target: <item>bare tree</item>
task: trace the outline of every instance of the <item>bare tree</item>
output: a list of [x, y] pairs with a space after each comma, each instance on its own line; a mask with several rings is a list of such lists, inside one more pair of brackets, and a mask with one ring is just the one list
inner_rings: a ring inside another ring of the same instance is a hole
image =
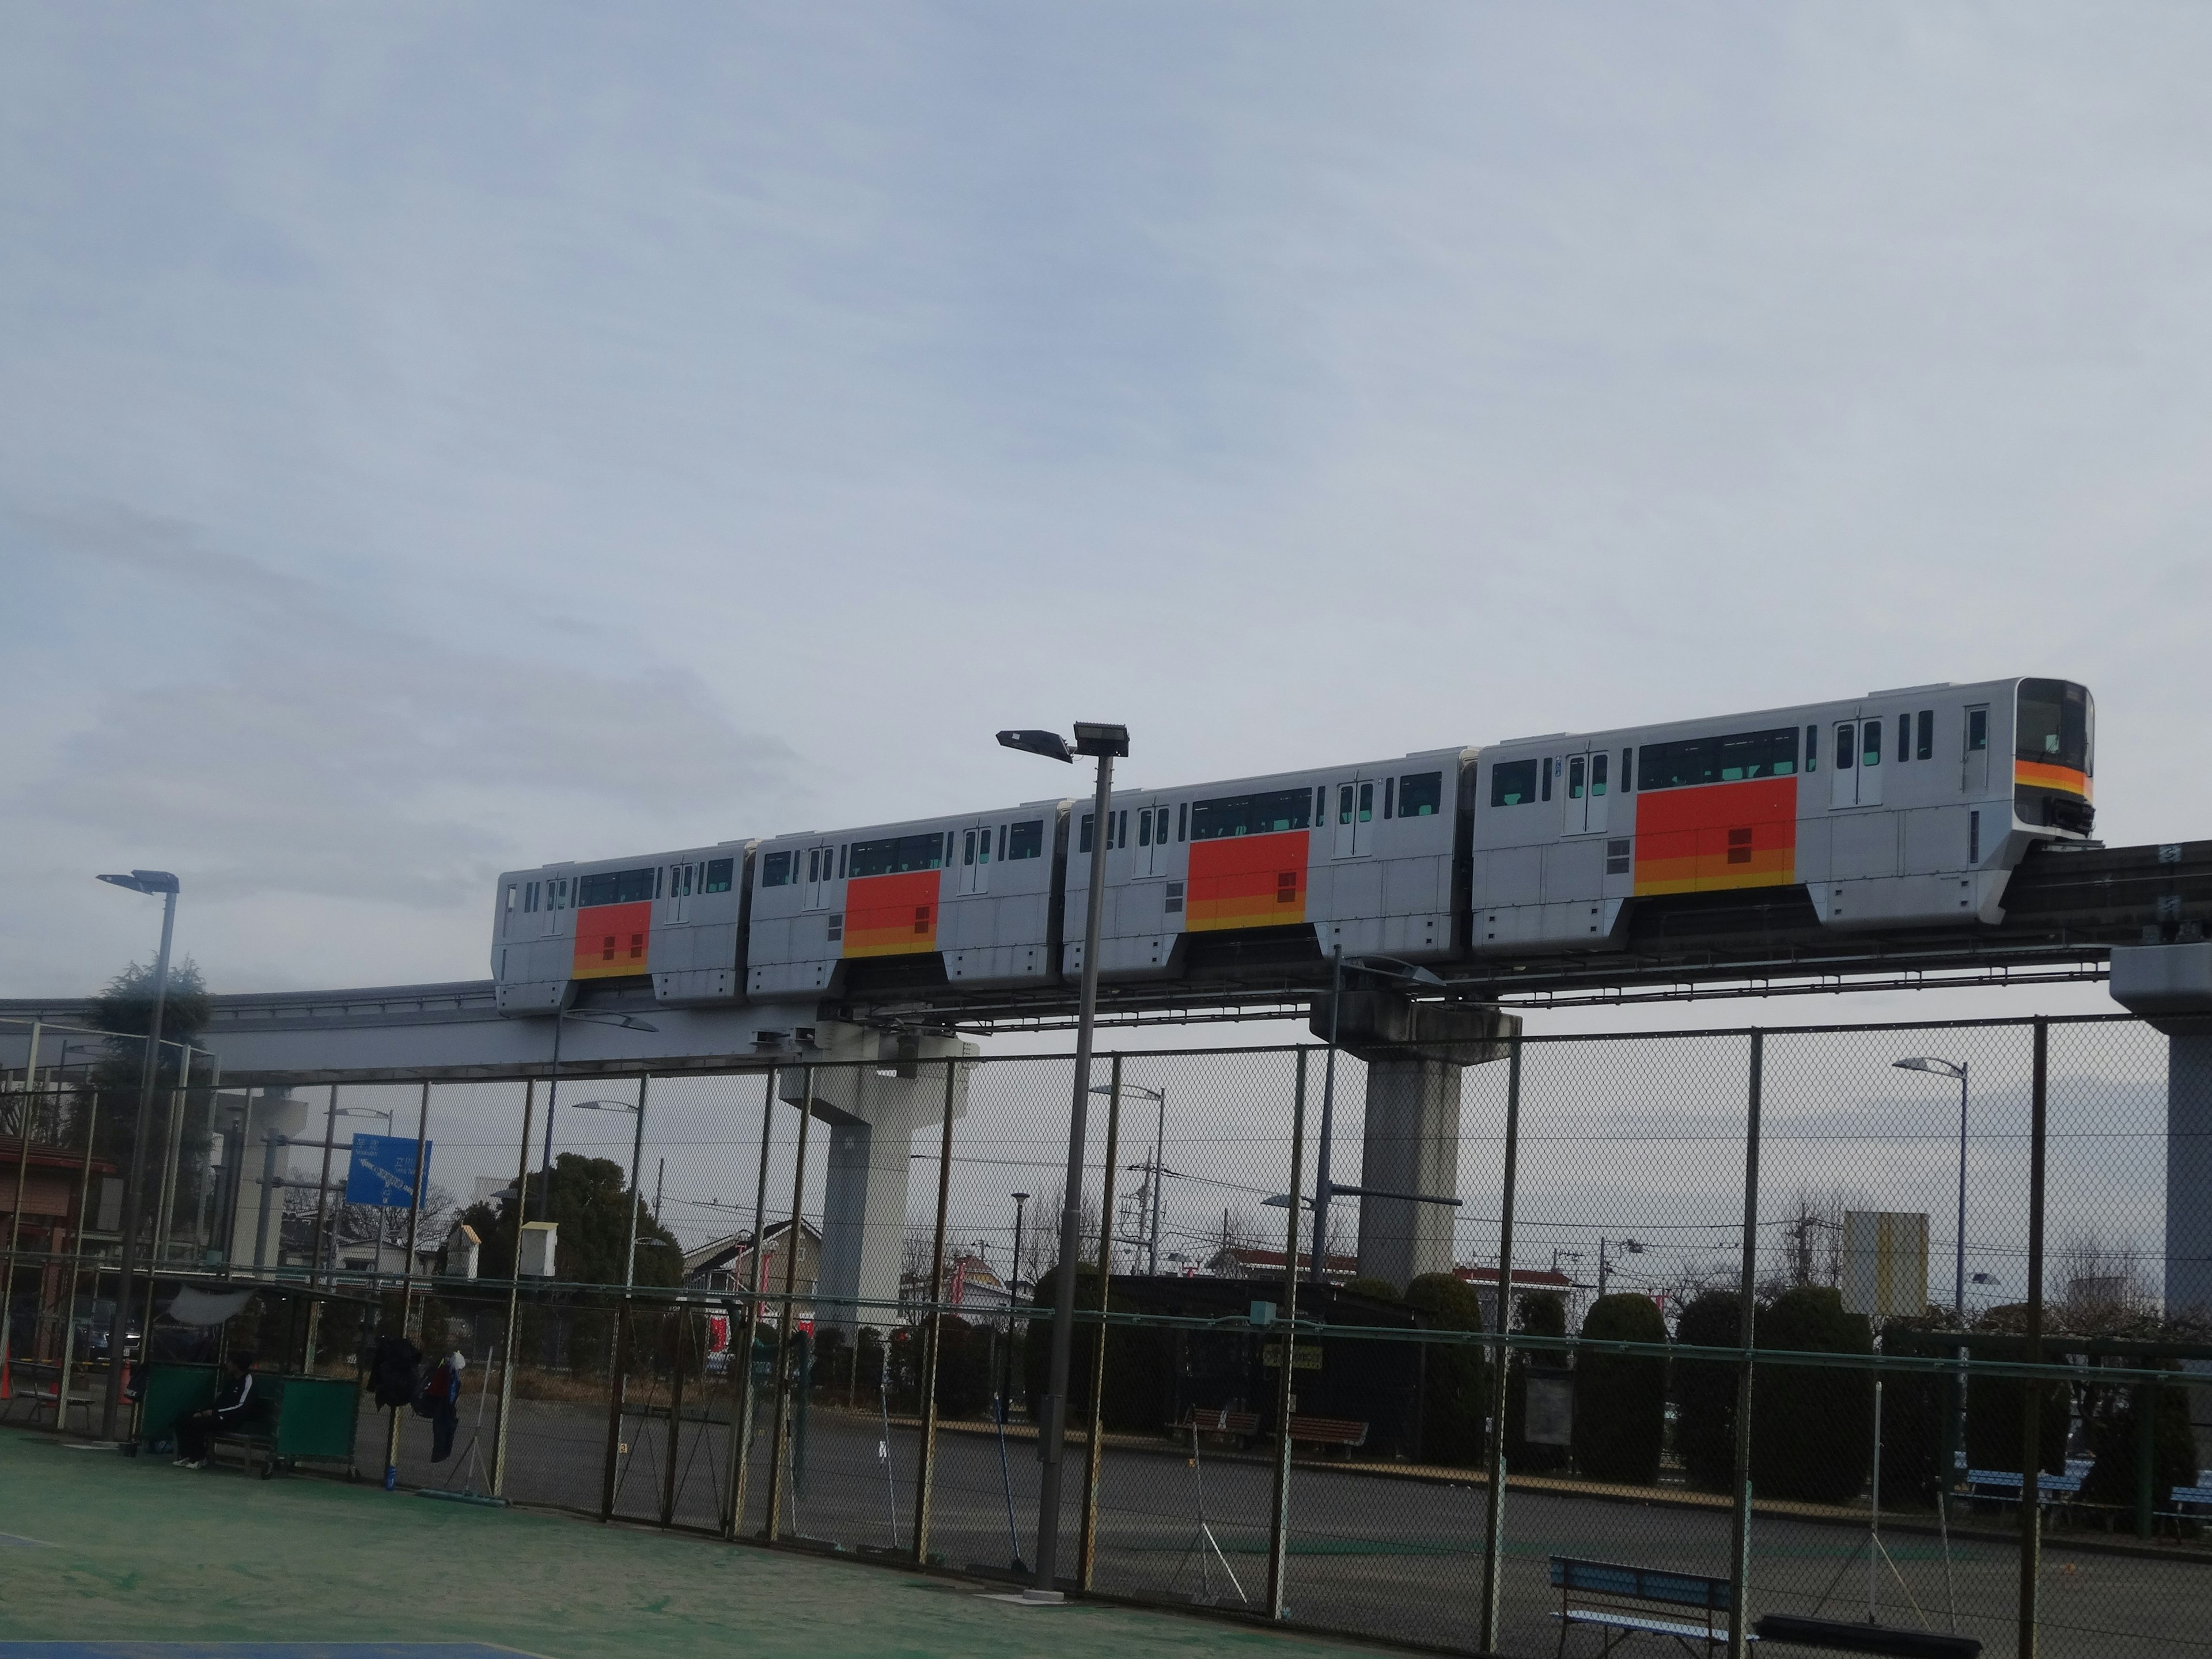
[[2072, 1334], [2094, 1336], [2132, 1334], [2154, 1320], [2154, 1299], [2136, 1251], [2112, 1247], [2094, 1228], [2071, 1232], [2054, 1255], [2052, 1278], [2061, 1288], [2057, 1316], [2063, 1328]]

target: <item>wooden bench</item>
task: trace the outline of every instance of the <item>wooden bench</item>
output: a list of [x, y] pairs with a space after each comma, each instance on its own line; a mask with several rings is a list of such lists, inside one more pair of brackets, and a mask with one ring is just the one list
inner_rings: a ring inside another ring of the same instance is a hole
[[[1589, 1626], [1601, 1632], [1601, 1657], [1634, 1635], [1650, 1635], [1675, 1641], [1687, 1651], [1725, 1646], [1729, 1638], [1726, 1615], [1731, 1611], [1732, 1589], [1729, 1579], [1574, 1558], [1550, 1557], [1550, 1582], [1561, 1594], [1560, 1607], [1551, 1615], [1562, 1623], [1559, 1652], [1564, 1654], [1568, 1634], [1576, 1626]], [[1700, 1622], [1669, 1614], [1679, 1609], [1692, 1609], [1703, 1615]], [[1754, 1632], [1745, 1637], [1747, 1644], [1759, 1639]]]
[[1294, 1443], [1352, 1449], [1364, 1445], [1369, 1432], [1369, 1424], [1364, 1421], [1293, 1414], [1289, 1419], [1290, 1437]]
[[1181, 1436], [1194, 1431], [1200, 1434], [1229, 1436], [1240, 1447], [1249, 1442], [1259, 1432], [1260, 1417], [1258, 1413], [1193, 1407], [1182, 1421], [1170, 1425], [1170, 1431]]

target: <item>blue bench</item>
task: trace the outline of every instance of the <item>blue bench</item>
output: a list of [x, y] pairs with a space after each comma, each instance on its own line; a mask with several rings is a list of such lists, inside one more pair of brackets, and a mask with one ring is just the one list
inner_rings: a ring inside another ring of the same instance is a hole
[[[1732, 1590], [1729, 1579], [1554, 1555], [1550, 1559], [1550, 1583], [1561, 1592], [1561, 1606], [1552, 1616], [1562, 1623], [1559, 1652], [1564, 1654], [1568, 1634], [1576, 1626], [1588, 1626], [1602, 1632], [1599, 1659], [1633, 1635], [1651, 1635], [1670, 1639], [1693, 1653], [1697, 1644], [1708, 1650], [1728, 1644]], [[1679, 1609], [1691, 1609], [1703, 1615], [1697, 1623], [1678, 1615]], [[1747, 1643], [1759, 1639], [1754, 1632], [1745, 1637]]]
[[[2019, 1503], [2024, 1479], [2019, 1472], [1968, 1469], [1967, 1482], [1970, 1496]], [[2084, 1479], [2078, 1474], [2055, 1474], [2045, 1471], [2038, 1473], [2038, 1500], [2039, 1507], [2078, 1498]]]

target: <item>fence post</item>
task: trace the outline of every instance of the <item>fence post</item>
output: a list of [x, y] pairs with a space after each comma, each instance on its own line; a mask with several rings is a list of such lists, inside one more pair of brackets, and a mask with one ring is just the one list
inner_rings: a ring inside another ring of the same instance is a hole
[[1094, 1349], [1078, 1561], [1078, 1589], [1086, 1591], [1091, 1588], [1095, 1557], [1097, 1491], [1102, 1461], [1103, 1395], [1113, 1235], [1113, 1206], [1123, 1059], [1118, 1052], [1112, 1057], [1109, 1088], [1109, 1107], [1102, 1194], [1102, 1220], [1098, 1306], [1101, 1316]]
[[732, 1413], [727, 1513], [723, 1528], [724, 1536], [735, 1539], [742, 1525], [749, 1468], [749, 1452], [755, 1403], [753, 1359], [762, 1297], [764, 1251], [764, 1205], [774, 1111], [780, 1068], [770, 1065], [766, 1076], [748, 1290], [741, 1340], [732, 1335], [732, 1364], [740, 1366], [736, 1401]]
[[611, 1388], [609, 1417], [603, 1461], [600, 1516], [603, 1522], [611, 1520], [617, 1492], [625, 1403], [624, 1385], [629, 1366], [632, 1340], [633, 1298], [626, 1294], [618, 1304], [613, 1358], [614, 1387]]
[[[2041, 1364], [2046, 1169], [2048, 1022], [2043, 1016], [2033, 1022], [2030, 1194], [2025, 1359], [2030, 1366]], [[2017, 1652], [2021, 1659], [2034, 1659], [2038, 1650], [2038, 1598], [2039, 1568], [2039, 1491], [2041, 1377], [2031, 1375], [2023, 1389], [2022, 1468]]]
[[534, 1103], [534, 1079], [526, 1083], [526, 1103], [516, 1183], [509, 1294], [503, 1334], [505, 1352], [501, 1368], [497, 1418], [490, 1474], [491, 1497], [504, 1496], [515, 1364], [520, 1268], [520, 1238], [524, 1212]]
[[55, 1429], [65, 1433], [70, 1388], [72, 1379], [76, 1328], [75, 1305], [81, 1274], [89, 1194], [90, 1168], [94, 1144], [100, 1093], [96, 1087], [88, 1091], [85, 1141], [69, 1276], [61, 1306], [64, 1333], [62, 1359], [57, 1382]]
[[927, 1322], [922, 1354], [917, 1365], [918, 1460], [914, 1528], [914, 1563], [918, 1568], [928, 1565], [928, 1535], [934, 1466], [934, 1449], [938, 1416], [934, 1386], [943, 1323], [942, 1298], [954, 1108], [958, 1060], [947, 1058], [945, 1085]]
[[[19, 1122], [19, 1156], [11, 1212], [4, 1279], [0, 1279], [0, 1353], [13, 1354], [15, 1301], [13, 1287], [16, 1267], [33, 1120], [36, 1100], [36, 1076], [41, 1023], [34, 1019], [31, 1024], [29, 1047]], [[38, 1276], [43, 1281], [43, 1267]]]
[[1510, 1351], [1506, 1337], [1511, 1317], [1511, 1280], [1523, 1044], [1517, 1031], [1509, 1041], [1509, 1072], [1497, 1292], [1494, 1307], [1495, 1343], [1490, 1396], [1486, 1505], [1479, 1650], [1486, 1653], [1496, 1652], [1500, 1612], [1503, 1516], [1506, 1486], [1505, 1425]]
[[[1276, 1386], [1276, 1422], [1278, 1438], [1273, 1476], [1267, 1601], [1268, 1617], [1277, 1620], [1287, 1618], [1286, 1563], [1291, 1443], [1288, 1427], [1294, 1371], [1299, 1226], [1309, 1050], [1302, 1046], [1297, 1054], [1292, 1147], [1287, 1185], [1288, 1198], [1283, 1299], [1278, 1313], [1285, 1346]], [[1155, 1188], [1152, 1200], [1158, 1204], [1158, 1168], [1151, 1175]]]
[[680, 1303], [662, 1310], [658, 1324], [663, 1335], [669, 1332], [672, 1320], [674, 1326], [667, 1431], [664, 1439], [665, 1465], [659, 1504], [659, 1522], [664, 1528], [672, 1525], [678, 1487], [684, 1372], [691, 1348], [691, 1314], [687, 1305]]
[[786, 1407], [788, 1393], [787, 1367], [798, 1259], [800, 1252], [805, 1154], [814, 1096], [814, 1067], [809, 1065], [804, 1071], [802, 1113], [794, 1163], [793, 1194], [787, 1238], [784, 1291], [781, 1297], [776, 1352], [770, 1459], [763, 1536], [769, 1543], [775, 1542], [779, 1535], [778, 1505], [782, 1486], [782, 1462], [787, 1437]]
[[[417, 1238], [426, 1175], [424, 1160], [430, 1085], [426, 1079], [421, 1086], [414, 1173], [403, 1270], [398, 1337], [407, 1339], [413, 1316], [413, 1267], [416, 1257]], [[399, 1415], [396, 1408], [388, 1413], [386, 1480], [387, 1490], [396, 1486], [399, 1434]], [[380, 1219], [379, 1257], [381, 1254], [382, 1224]]]
[[1744, 1212], [1739, 1291], [1739, 1346], [1741, 1350], [1736, 1393], [1733, 1467], [1734, 1502], [1729, 1643], [1729, 1659], [1744, 1659], [1747, 1652], [1747, 1632], [1752, 1500], [1751, 1458], [1759, 1176], [1761, 1138], [1764, 1032], [1755, 1028], [1751, 1033], [1745, 1166]]

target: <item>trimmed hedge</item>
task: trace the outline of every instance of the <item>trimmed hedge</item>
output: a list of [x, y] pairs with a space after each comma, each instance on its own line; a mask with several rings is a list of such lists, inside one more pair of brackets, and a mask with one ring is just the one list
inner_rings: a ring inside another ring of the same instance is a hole
[[[1762, 1363], [1753, 1380], [1751, 1469], [1754, 1491], [1760, 1496], [1831, 1504], [1848, 1503], [1863, 1490], [1872, 1462], [1872, 1372]], [[1754, 1345], [1758, 1350], [1866, 1354], [1873, 1352], [1872, 1334], [1865, 1317], [1845, 1311], [1838, 1290], [1826, 1286], [1798, 1285], [1783, 1294], [1759, 1313]]]
[[[1966, 1434], [1969, 1467], [2017, 1473], [2021, 1459], [2027, 1385], [2022, 1379], [1975, 1375], [1969, 1379]], [[2065, 1382], [2054, 1381], [2036, 1385], [2040, 1399], [2039, 1471], [2063, 1474], [2071, 1413], [2070, 1393]]]
[[[1626, 1484], [1651, 1485], [1657, 1478], [1664, 1437], [1667, 1370], [1665, 1358], [1581, 1352], [1577, 1356], [1574, 1384], [1573, 1454], [1577, 1472], [1589, 1478]], [[1581, 1334], [1587, 1339], [1662, 1344], [1668, 1340], [1662, 1315], [1648, 1296], [1624, 1292], [1599, 1298], [1585, 1315]]]
[[[1507, 1450], [1510, 1467], [1522, 1472], [1544, 1472], [1566, 1468], [1571, 1448], [1529, 1444], [1525, 1441], [1527, 1373], [1530, 1364], [1550, 1370], [1565, 1363], [1564, 1352], [1525, 1351], [1516, 1354], [1509, 1371], [1506, 1421]], [[1519, 1298], [1516, 1321], [1516, 1329], [1534, 1335], [1564, 1336], [1565, 1333], [1565, 1305], [1563, 1298], [1553, 1293], [1531, 1293]]]
[[[1489, 1410], [1490, 1369], [1482, 1348], [1431, 1344], [1424, 1346], [1422, 1368], [1421, 1456], [1424, 1462], [1461, 1467], [1479, 1466], [1484, 1453], [1484, 1425]], [[1408, 1285], [1403, 1299], [1432, 1329], [1480, 1332], [1484, 1328], [1480, 1297], [1474, 1289], [1449, 1272], [1417, 1276]]]
[[1741, 1301], [1735, 1292], [1708, 1290], [1689, 1301], [1678, 1318], [1675, 1339], [1679, 1348], [1672, 1364], [1672, 1393], [1675, 1404], [1674, 1448], [1692, 1486], [1711, 1491], [1726, 1492], [1732, 1483], [1737, 1370], [1733, 1361], [1692, 1359], [1682, 1355], [1684, 1347], [1734, 1347], [1740, 1340]]
[[[1103, 1426], [1115, 1431], [1157, 1431], [1173, 1413], [1176, 1334], [1170, 1329], [1121, 1325], [1109, 1328], [1101, 1415]], [[1034, 1410], [1048, 1391], [1053, 1322], [1049, 1314], [1057, 1296], [1058, 1265], [1039, 1274], [1032, 1302], [1048, 1314], [1030, 1322], [1028, 1340], [1017, 1362]], [[1077, 1425], [1087, 1419], [1100, 1325], [1079, 1319], [1073, 1330], [1066, 1421]], [[1079, 1311], [1098, 1306], [1099, 1279], [1096, 1264], [1085, 1262], [1076, 1268], [1075, 1304]], [[1128, 1304], [1117, 1296], [1109, 1304], [1111, 1310], [1127, 1311]]]

